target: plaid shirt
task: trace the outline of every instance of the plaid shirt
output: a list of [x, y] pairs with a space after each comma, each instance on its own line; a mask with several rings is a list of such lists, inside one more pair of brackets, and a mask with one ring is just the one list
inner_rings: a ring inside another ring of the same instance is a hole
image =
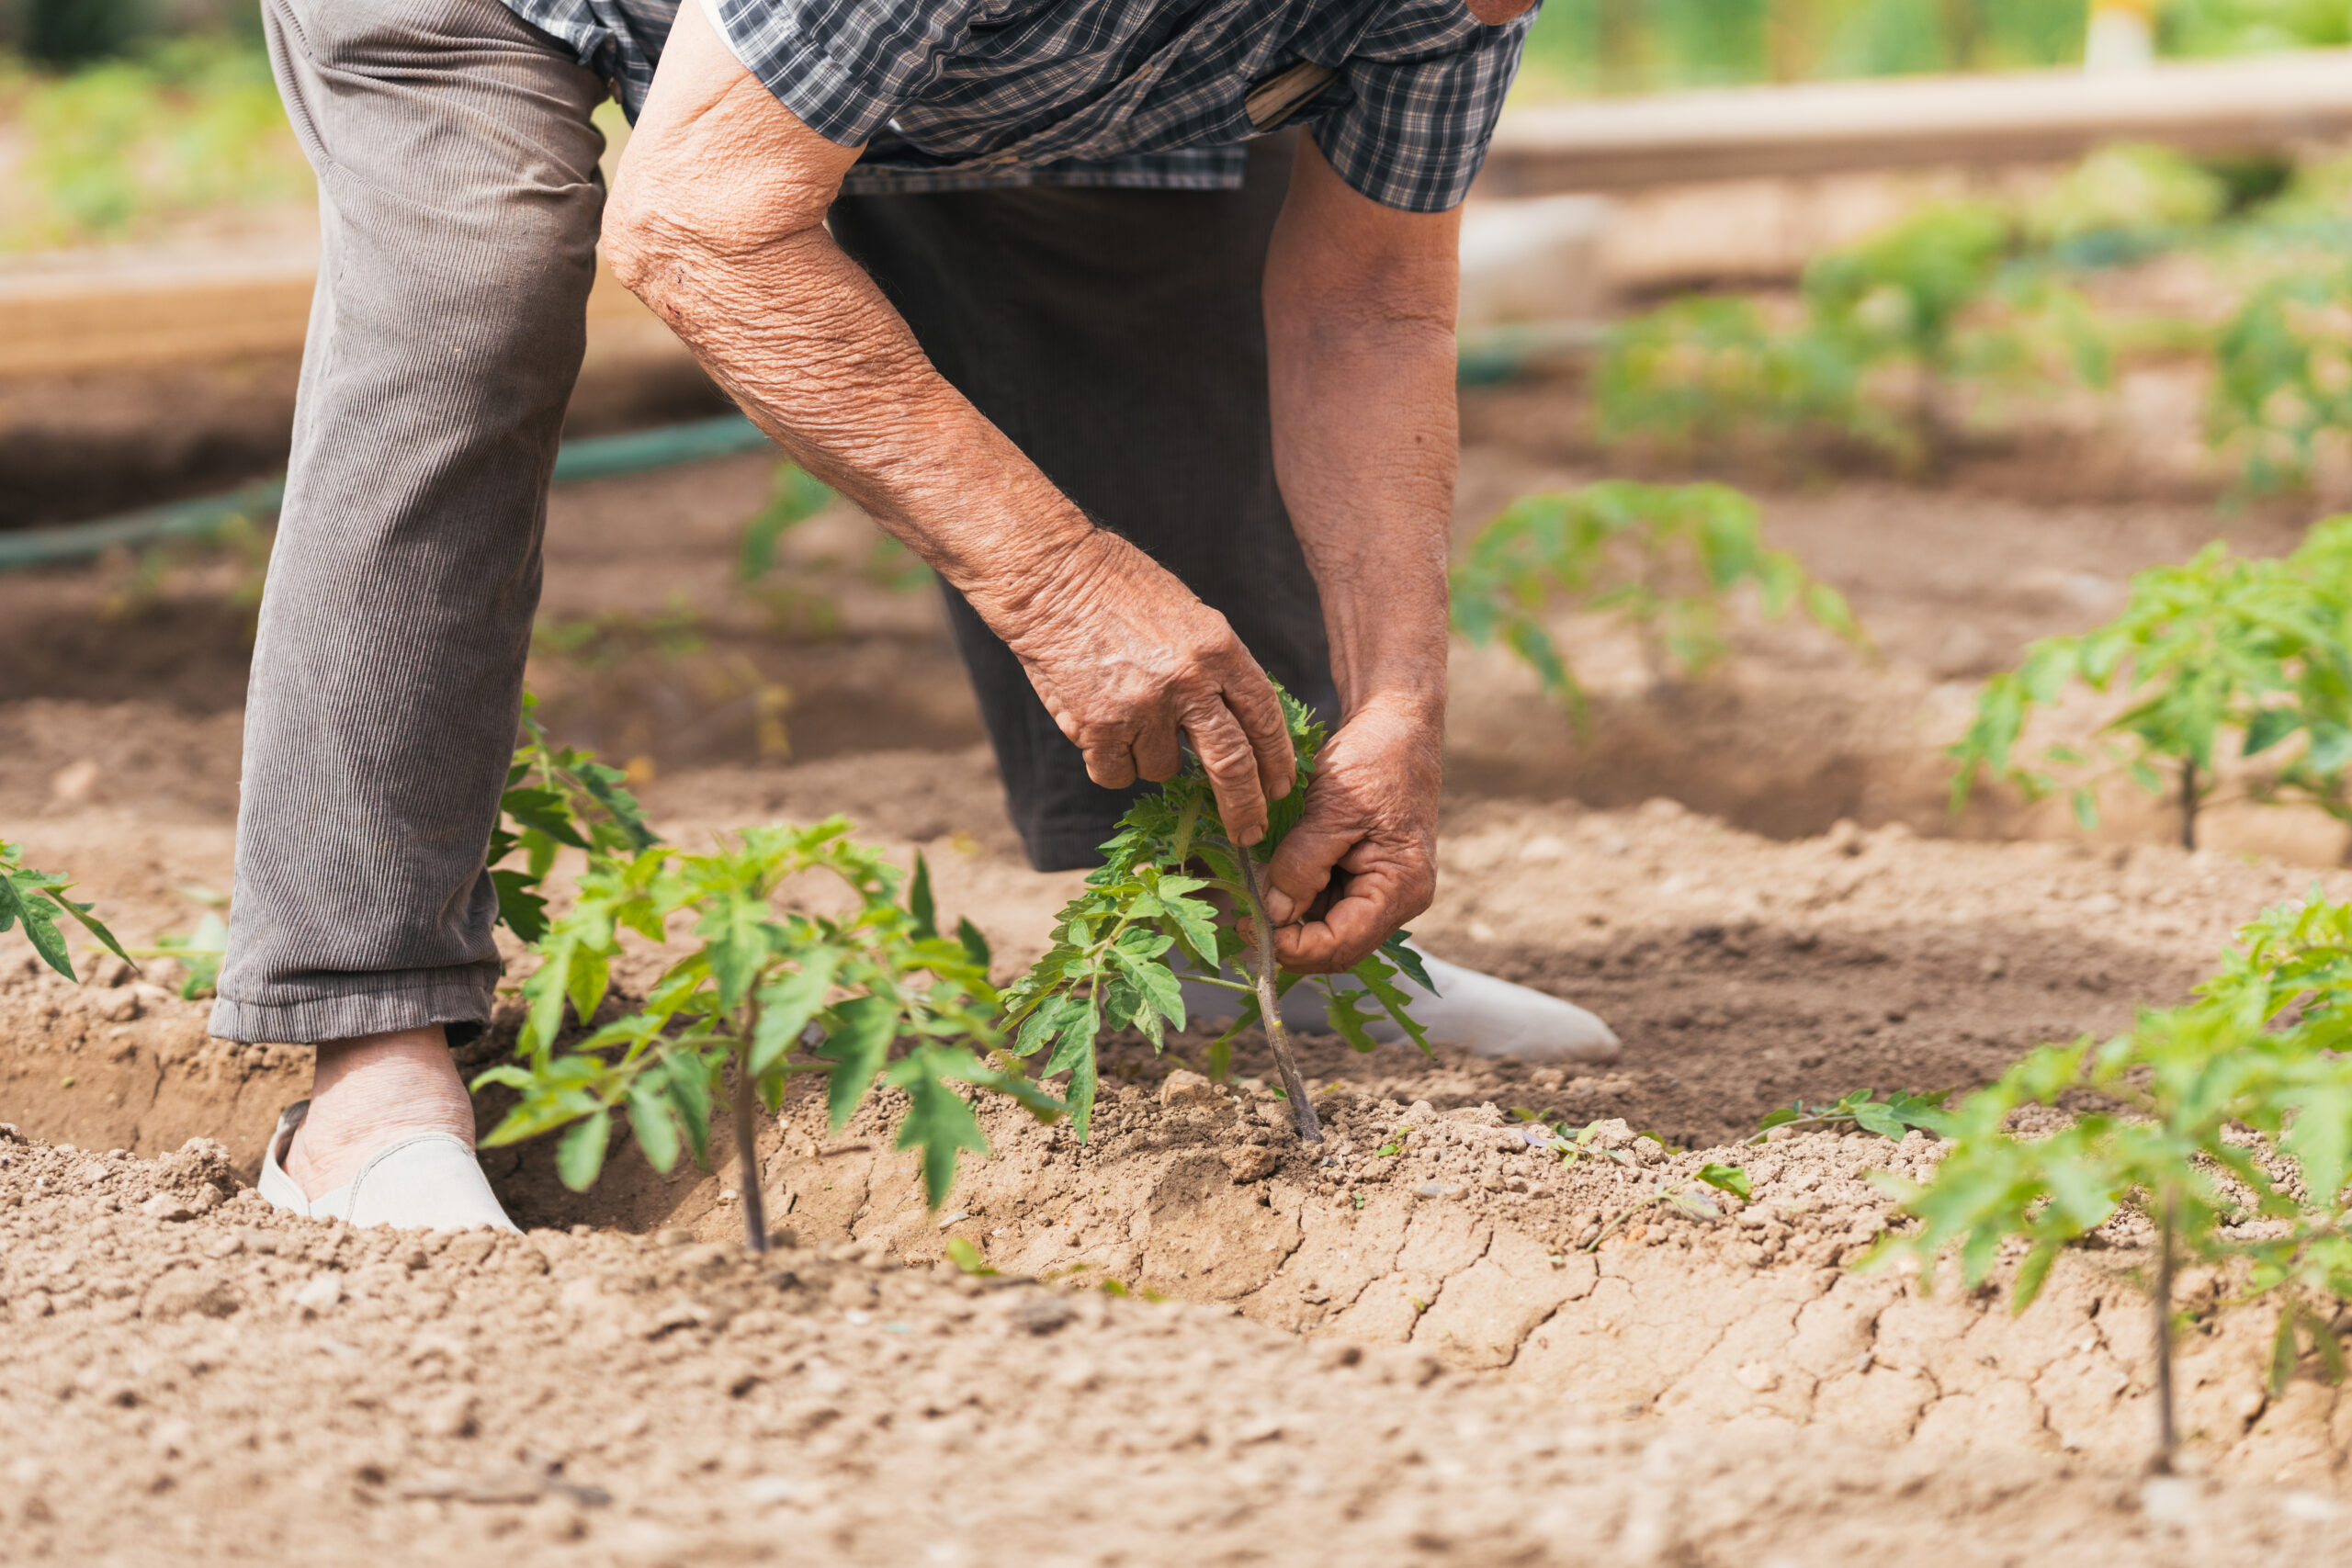
[[[1387, 206], [1421, 212], [1447, 209], [1463, 200], [1483, 158], [1533, 13], [1498, 28], [1477, 23], [1460, 0], [688, 0], [707, 6], [737, 58], [807, 125], [836, 144], [866, 146], [843, 187], [854, 192], [944, 190], [1022, 183], [1232, 189], [1240, 184], [1246, 139], [1289, 124], [1311, 124], [1324, 155], [1354, 189]], [[640, 106], [680, 0], [506, 0], [519, 16], [571, 44], [588, 66], [607, 77], [632, 118]]]

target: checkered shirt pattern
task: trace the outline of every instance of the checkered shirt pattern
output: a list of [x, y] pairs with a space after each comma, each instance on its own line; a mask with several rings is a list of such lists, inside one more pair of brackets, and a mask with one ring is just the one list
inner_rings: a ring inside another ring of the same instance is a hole
[[[1243, 106], [1250, 88], [1306, 62], [1337, 72], [1280, 123], [1308, 124], [1334, 169], [1356, 190], [1391, 208], [1434, 212], [1459, 204], [1476, 175], [1517, 65], [1532, 12], [1498, 28], [1479, 24], [1460, 0], [687, 0], [710, 6], [734, 55], [809, 128], [836, 143], [867, 148], [843, 186], [853, 192], [944, 190], [1027, 184], [1234, 189], [1242, 178], [1242, 142], [1258, 132]], [[632, 118], [641, 104], [680, 0], [506, 0], [519, 16], [569, 43], [590, 67], [606, 76]]]

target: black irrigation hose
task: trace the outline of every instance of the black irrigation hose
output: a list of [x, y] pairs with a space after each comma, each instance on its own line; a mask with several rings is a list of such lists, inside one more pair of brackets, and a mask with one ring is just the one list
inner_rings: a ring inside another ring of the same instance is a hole
[[[222, 494], [69, 525], [0, 533], [0, 571], [97, 557], [111, 548], [146, 546], [179, 538], [210, 539], [236, 519], [256, 519], [276, 513], [284, 497], [283, 482], [271, 479]], [[563, 444], [553, 472], [558, 483], [598, 479], [761, 450], [770, 445], [763, 433], [739, 414], [618, 435], [581, 439]], [[1461, 348], [1457, 380], [1467, 387], [1513, 380], [1538, 359], [1591, 352], [1604, 329], [1587, 322], [1554, 322], [1491, 328], [1464, 337]]]

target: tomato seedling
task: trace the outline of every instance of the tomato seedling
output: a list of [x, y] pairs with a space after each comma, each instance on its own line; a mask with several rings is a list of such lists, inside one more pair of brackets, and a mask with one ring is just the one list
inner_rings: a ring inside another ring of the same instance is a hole
[[[1087, 1135], [1098, 1081], [1098, 1042], [1104, 1032], [1136, 1028], [1159, 1050], [1168, 1030], [1186, 1027], [1182, 979], [1232, 990], [1243, 997], [1241, 1013], [1212, 1049], [1212, 1069], [1222, 1077], [1235, 1033], [1262, 1021], [1300, 1139], [1318, 1143], [1320, 1127], [1280, 1015], [1279, 998], [1303, 977], [1282, 972], [1275, 958], [1273, 926], [1264, 914], [1264, 863], [1301, 817], [1325, 728], [1286, 692], [1280, 693], [1297, 762], [1297, 784], [1286, 797], [1271, 803], [1268, 832], [1259, 845], [1244, 851], [1231, 841], [1217, 813], [1213, 789], [1197, 760], [1125, 814], [1084, 893], [1059, 911], [1053, 945], [1002, 998], [1019, 1057], [1047, 1054], [1041, 1078], [1070, 1074], [1066, 1098], [1080, 1137]], [[1335, 984], [1332, 976], [1307, 977], [1326, 990], [1331, 1027], [1360, 1052], [1375, 1048], [1366, 1029], [1377, 1006], [1426, 1051], [1426, 1037], [1396, 980], [1400, 972], [1433, 991], [1421, 962], [1400, 931], [1350, 971], [1355, 986]], [[1250, 942], [1204, 895], [1225, 897], [1256, 933]], [[1228, 964], [1249, 975], [1247, 983], [1227, 977]]]
[[1714, 299], [1680, 299], [1615, 329], [1594, 380], [1598, 423], [1604, 440], [1650, 435], [1683, 449], [1755, 431], [1783, 436], [1814, 432], [1863, 441], [1910, 465], [1935, 459], [1959, 427], [1953, 399], [1962, 387], [2104, 385], [2111, 375], [2111, 348], [2086, 300], [2041, 259], [2020, 254], [2018, 225], [2007, 211], [1984, 204], [1943, 204], [1922, 209], [1864, 241], [1820, 254], [1807, 267], [1795, 319], [1777, 323], [1751, 300]]
[[[494, 1067], [475, 1080], [515, 1089], [520, 1100], [483, 1143], [496, 1146], [568, 1126], [556, 1156], [560, 1178], [576, 1190], [593, 1184], [603, 1167], [616, 1111], [655, 1169], [673, 1169], [684, 1145], [707, 1160], [711, 1106], [729, 1068], [741, 1197], [751, 1249], [768, 1245], [755, 1137], [757, 1107], [775, 1111], [791, 1076], [822, 1074], [831, 1127], [838, 1131], [881, 1083], [909, 1097], [895, 1146], [920, 1150], [925, 1192], [935, 1209], [949, 1192], [961, 1151], [987, 1152], [988, 1143], [958, 1085], [1005, 1092], [1045, 1121], [1063, 1111], [1001, 1052], [987, 950], [967, 924], [959, 939], [942, 938], [928, 909], [928, 894], [901, 903], [902, 874], [877, 851], [853, 843], [842, 818], [808, 827], [750, 827], [706, 854], [662, 844], [593, 856], [573, 908], [535, 946], [541, 964], [521, 988], [530, 1007], [516, 1047], [523, 1063]], [[632, 1011], [595, 1026], [626, 933], [662, 944], [674, 917], [691, 917], [697, 945], [664, 971]], [[847, 912], [822, 916], [778, 907], [797, 880], [810, 874], [836, 880], [851, 896]], [[559, 1053], [568, 1010], [592, 1032]]]
[[2236, 456], [2243, 490], [2257, 494], [2307, 487], [2324, 439], [2352, 434], [2352, 269], [2333, 265], [2322, 271], [2292, 273], [2262, 285], [2241, 304], [2220, 333], [2208, 419], [2209, 439], [2217, 451]]
[[[2270, 1369], [2275, 1390], [2293, 1372], [2306, 1331], [2331, 1376], [2342, 1375], [2332, 1310], [2314, 1310], [2312, 1298], [2352, 1299], [2352, 906], [2312, 899], [2272, 909], [2239, 932], [2237, 947], [2187, 1006], [2143, 1012], [2131, 1032], [2103, 1043], [2086, 1038], [2041, 1048], [1949, 1113], [1950, 1152], [1923, 1186], [1885, 1178], [1918, 1227], [1883, 1242], [1876, 1258], [1913, 1257], [1928, 1282], [1938, 1259], [1953, 1251], [1971, 1289], [1985, 1280], [2012, 1238], [2028, 1244], [2011, 1293], [2018, 1311], [2033, 1302], [2059, 1254], [2133, 1204], [2156, 1231], [2157, 1255], [2151, 1290], [2159, 1378], [2159, 1461], [2168, 1463], [2176, 1443], [2173, 1282], [2182, 1258], [2245, 1268], [2245, 1300], [2270, 1295], [2281, 1310]], [[2007, 1125], [2019, 1107], [2075, 1105], [2097, 1102], [2049, 1136], [2019, 1138]]]
[[537, 696], [524, 694], [520, 736], [502, 797], [500, 818], [488, 849], [487, 861], [498, 896], [499, 919], [526, 942], [537, 942], [548, 933], [544, 885], [561, 847], [579, 849], [594, 858], [625, 855], [649, 849], [659, 841], [647, 824], [641, 805], [626, 786], [625, 773], [600, 761], [589, 751], [555, 746], [536, 716]]
[[1898, 1141], [1915, 1128], [1940, 1136], [1951, 1116], [1942, 1107], [1949, 1091], [1922, 1094], [1900, 1092], [1884, 1100], [1877, 1100], [1873, 1089], [1860, 1089], [1826, 1104], [1809, 1105], [1802, 1100], [1767, 1113], [1758, 1122], [1758, 1131], [1747, 1141], [1751, 1145], [1766, 1143], [1773, 1129], [1783, 1127], [1797, 1131], [1850, 1127]]
[[1610, 480], [1579, 491], [1532, 495], [1518, 500], [1478, 533], [1450, 573], [1453, 626], [1482, 647], [1499, 641], [1537, 671], [1546, 689], [1581, 721], [1589, 709], [1584, 689], [1545, 625], [1545, 615], [1563, 604], [1586, 612], [1621, 615], [1638, 628], [1654, 675], [1702, 676], [1729, 654], [1723, 624], [1729, 595], [1746, 586], [1757, 591], [1764, 615], [1776, 619], [1798, 610], [1853, 647], [1867, 651], [1870, 644], [1841, 593], [1809, 576], [1792, 553], [1765, 547], [1756, 502], [1734, 490], [1713, 484], [1663, 487]]
[[40, 958], [63, 977], [78, 982], [60, 921], [72, 919], [127, 963], [132, 961], [107, 926], [93, 915], [94, 905], [73, 901], [67, 895], [74, 884], [65, 875], [36, 870], [24, 864], [21, 847], [0, 840], [0, 936], [19, 925]]
[[[1962, 809], [1980, 774], [2005, 780], [2030, 801], [2064, 788], [2055, 769], [2076, 774], [2071, 795], [2077, 818], [2086, 827], [2097, 822], [2098, 779], [2119, 771], [2153, 794], [2171, 793], [2178, 803], [2181, 842], [2195, 849], [2199, 813], [2215, 795], [2217, 758], [2233, 737], [2241, 758], [2269, 758], [2261, 797], [2299, 797], [2341, 818], [2352, 818], [2345, 775], [2352, 761], [2352, 516], [2316, 525], [2297, 552], [2282, 559], [2241, 558], [2217, 541], [2183, 565], [2154, 568], [2133, 578], [2125, 609], [2109, 625], [2082, 635], [2044, 639], [2030, 647], [2017, 670], [1994, 676], [1981, 691], [1971, 727], [1950, 753], [1958, 762], [1951, 807]], [[2046, 747], [2036, 764], [2017, 761], [2016, 750], [2031, 709], [2053, 705], [2074, 686], [2126, 696], [2131, 705], [2101, 729], [2097, 757], [2069, 745]]]

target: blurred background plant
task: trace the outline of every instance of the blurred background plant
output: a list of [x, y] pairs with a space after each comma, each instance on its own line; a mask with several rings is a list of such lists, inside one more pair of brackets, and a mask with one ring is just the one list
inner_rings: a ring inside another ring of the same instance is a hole
[[[1533, 96], [1636, 93], [1684, 87], [1843, 77], [2065, 65], [2081, 62], [2091, 18], [2092, 0], [1546, 0], [1531, 30], [1521, 92]], [[2352, 43], [2352, 10], [2338, 0], [2146, 0], [2127, 8], [2149, 14], [2154, 52], [2169, 56], [2212, 56]]]
[[226, 0], [0, 0], [0, 252], [126, 238], [186, 215], [304, 199], [312, 178], [285, 122], [260, 44], [257, 6]]

